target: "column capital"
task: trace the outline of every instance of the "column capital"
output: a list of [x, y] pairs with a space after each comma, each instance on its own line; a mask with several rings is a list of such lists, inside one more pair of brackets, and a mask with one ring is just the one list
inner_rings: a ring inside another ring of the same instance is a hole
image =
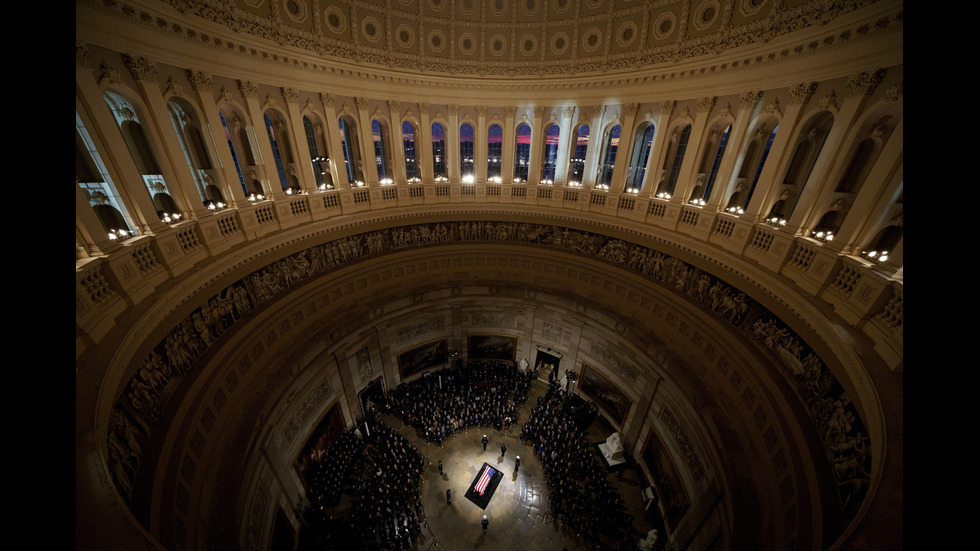
[[295, 102], [298, 96], [298, 93], [296, 89], [287, 87], [281, 87], [280, 92], [286, 102], [289, 103]]
[[257, 99], [258, 95], [258, 88], [253, 82], [245, 80], [238, 80], [237, 83], [240, 92], [243, 98]]
[[698, 99], [697, 106], [697, 112], [702, 113], [710, 112], [713, 108], [716, 102], [716, 97], [702, 97]]
[[741, 94], [739, 98], [740, 109], [743, 110], [753, 109], [760, 99], [762, 95], [762, 91], [749, 91]]
[[871, 72], [865, 71], [861, 72], [848, 78], [845, 92], [847, 96], [870, 96], [874, 91], [883, 78], [885, 73], [884, 69], [877, 69]]
[[804, 105], [809, 102], [812, 95], [816, 88], [816, 83], [812, 82], [803, 82], [789, 88], [790, 103], [795, 104]]
[[191, 84], [192, 88], [196, 91], [204, 92], [211, 91], [213, 87], [213, 79], [211, 74], [200, 71], [195, 71], [189, 69], [185, 71], [188, 80]]
[[156, 64], [151, 62], [143, 56], [132, 56], [124, 53], [123, 61], [135, 80], [140, 81], [144, 81], [157, 82], [158, 72]]

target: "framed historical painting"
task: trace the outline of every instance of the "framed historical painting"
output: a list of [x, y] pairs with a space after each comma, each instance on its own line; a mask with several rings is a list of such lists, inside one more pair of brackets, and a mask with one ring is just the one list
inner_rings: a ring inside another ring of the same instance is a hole
[[447, 342], [445, 338], [439, 340], [431, 341], [404, 351], [398, 355], [398, 362], [402, 380], [404, 381], [413, 375], [433, 367], [446, 365], [448, 361]]
[[516, 337], [501, 335], [468, 335], [468, 359], [489, 359], [506, 360], [515, 361]]
[[610, 416], [617, 426], [621, 428], [624, 424], [633, 402], [624, 392], [598, 372], [584, 363], [578, 388], [581, 393], [589, 398], [601, 408], [606, 414]]
[[682, 481], [670, 454], [665, 452], [665, 447], [655, 430], [651, 428], [648, 434], [641, 452], [641, 459], [652, 479], [654, 490], [659, 500], [668, 528], [676, 527], [690, 506]]

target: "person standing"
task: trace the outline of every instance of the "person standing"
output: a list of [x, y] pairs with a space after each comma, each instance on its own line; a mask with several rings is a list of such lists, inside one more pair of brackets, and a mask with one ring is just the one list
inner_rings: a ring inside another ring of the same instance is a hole
[[515, 473], [519, 470], [520, 462], [520, 457], [518, 456], [516, 456], [515, 465]]
[[489, 441], [487, 435], [485, 434], [482, 439], [482, 442], [484, 451], [486, 451], [487, 446]]
[[446, 492], [446, 496], [447, 504], [451, 504], [451, 489], [447, 489]]
[[507, 448], [506, 447], [504, 443], [501, 443], [500, 446], [501, 452], [501, 456], [502, 458], [505, 454]]
[[439, 460], [437, 465], [440, 475], [443, 475], [443, 464], [441, 460]]
[[489, 522], [486, 515], [483, 515], [483, 517], [481, 523], [483, 532], [487, 532]]

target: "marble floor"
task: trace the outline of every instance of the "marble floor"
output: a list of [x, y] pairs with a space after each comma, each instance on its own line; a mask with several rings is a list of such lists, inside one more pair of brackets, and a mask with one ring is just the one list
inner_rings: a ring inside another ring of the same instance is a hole
[[[448, 551], [478, 549], [509, 551], [580, 551], [598, 549], [615, 549], [620, 541], [590, 541], [576, 533], [575, 528], [549, 514], [547, 488], [540, 463], [530, 448], [519, 440], [520, 427], [527, 418], [530, 407], [547, 389], [546, 375], [542, 372], [520, 414], [520, 422], [503, 431], [475, 428], [457, 434], [440, 445], [430, 444], [398, 419], [390, 416], [382, 416], [382, 420], [398, 430], [422, 452], [426, 461], [426, 471], [422, 485], [424, 516], [422, 535], [414, 549]], [[632, 549], [655, 524], [645, 514], [641, 491], [647, 485], [636, 469], [628, 468], [619, 473], [611, 472], [606, 476], [616, 489], [633, 519], [631, 530]], [[485, 462], [502, 471], [503, 477], [485, 511], [463, 495]], [[601, 416], [585, 431], [588, 443], [602, 443], [613, 430]], [[489, 521], [488, 531], [482, 531], [481, 522], [484, 513]], [[452, 491], [452, 502], [448, 505], [445, 496], [447, 488]], [[485, 451], [481, 442], [485, 433], [490, 442]], [[520, 468], [515, 472], [515, 459], [521, 457]], [[437, 465], [441, 459], [444, 473], [439, 473]], [[500, 443], [506, 446], [505, 455], [501, 456]]]

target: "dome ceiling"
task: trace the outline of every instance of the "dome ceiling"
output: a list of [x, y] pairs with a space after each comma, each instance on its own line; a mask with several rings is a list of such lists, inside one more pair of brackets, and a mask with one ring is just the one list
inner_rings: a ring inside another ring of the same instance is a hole
[[199, 2], [183, 4], [167, 2], [185, 13], [204, 19], [201, 24], [216, 25], [323, 57], [410, 71], [498, 77], [600, 72], [666, 65], [690, 58], [721, 53], [742, 46], [766, 42], [803, 28], [823, 24], [876, 0], [841, 3], [801, 0], [735, 0], [728, 2], [714, 0], [369, 0], [235, 0], [231, 2]]

